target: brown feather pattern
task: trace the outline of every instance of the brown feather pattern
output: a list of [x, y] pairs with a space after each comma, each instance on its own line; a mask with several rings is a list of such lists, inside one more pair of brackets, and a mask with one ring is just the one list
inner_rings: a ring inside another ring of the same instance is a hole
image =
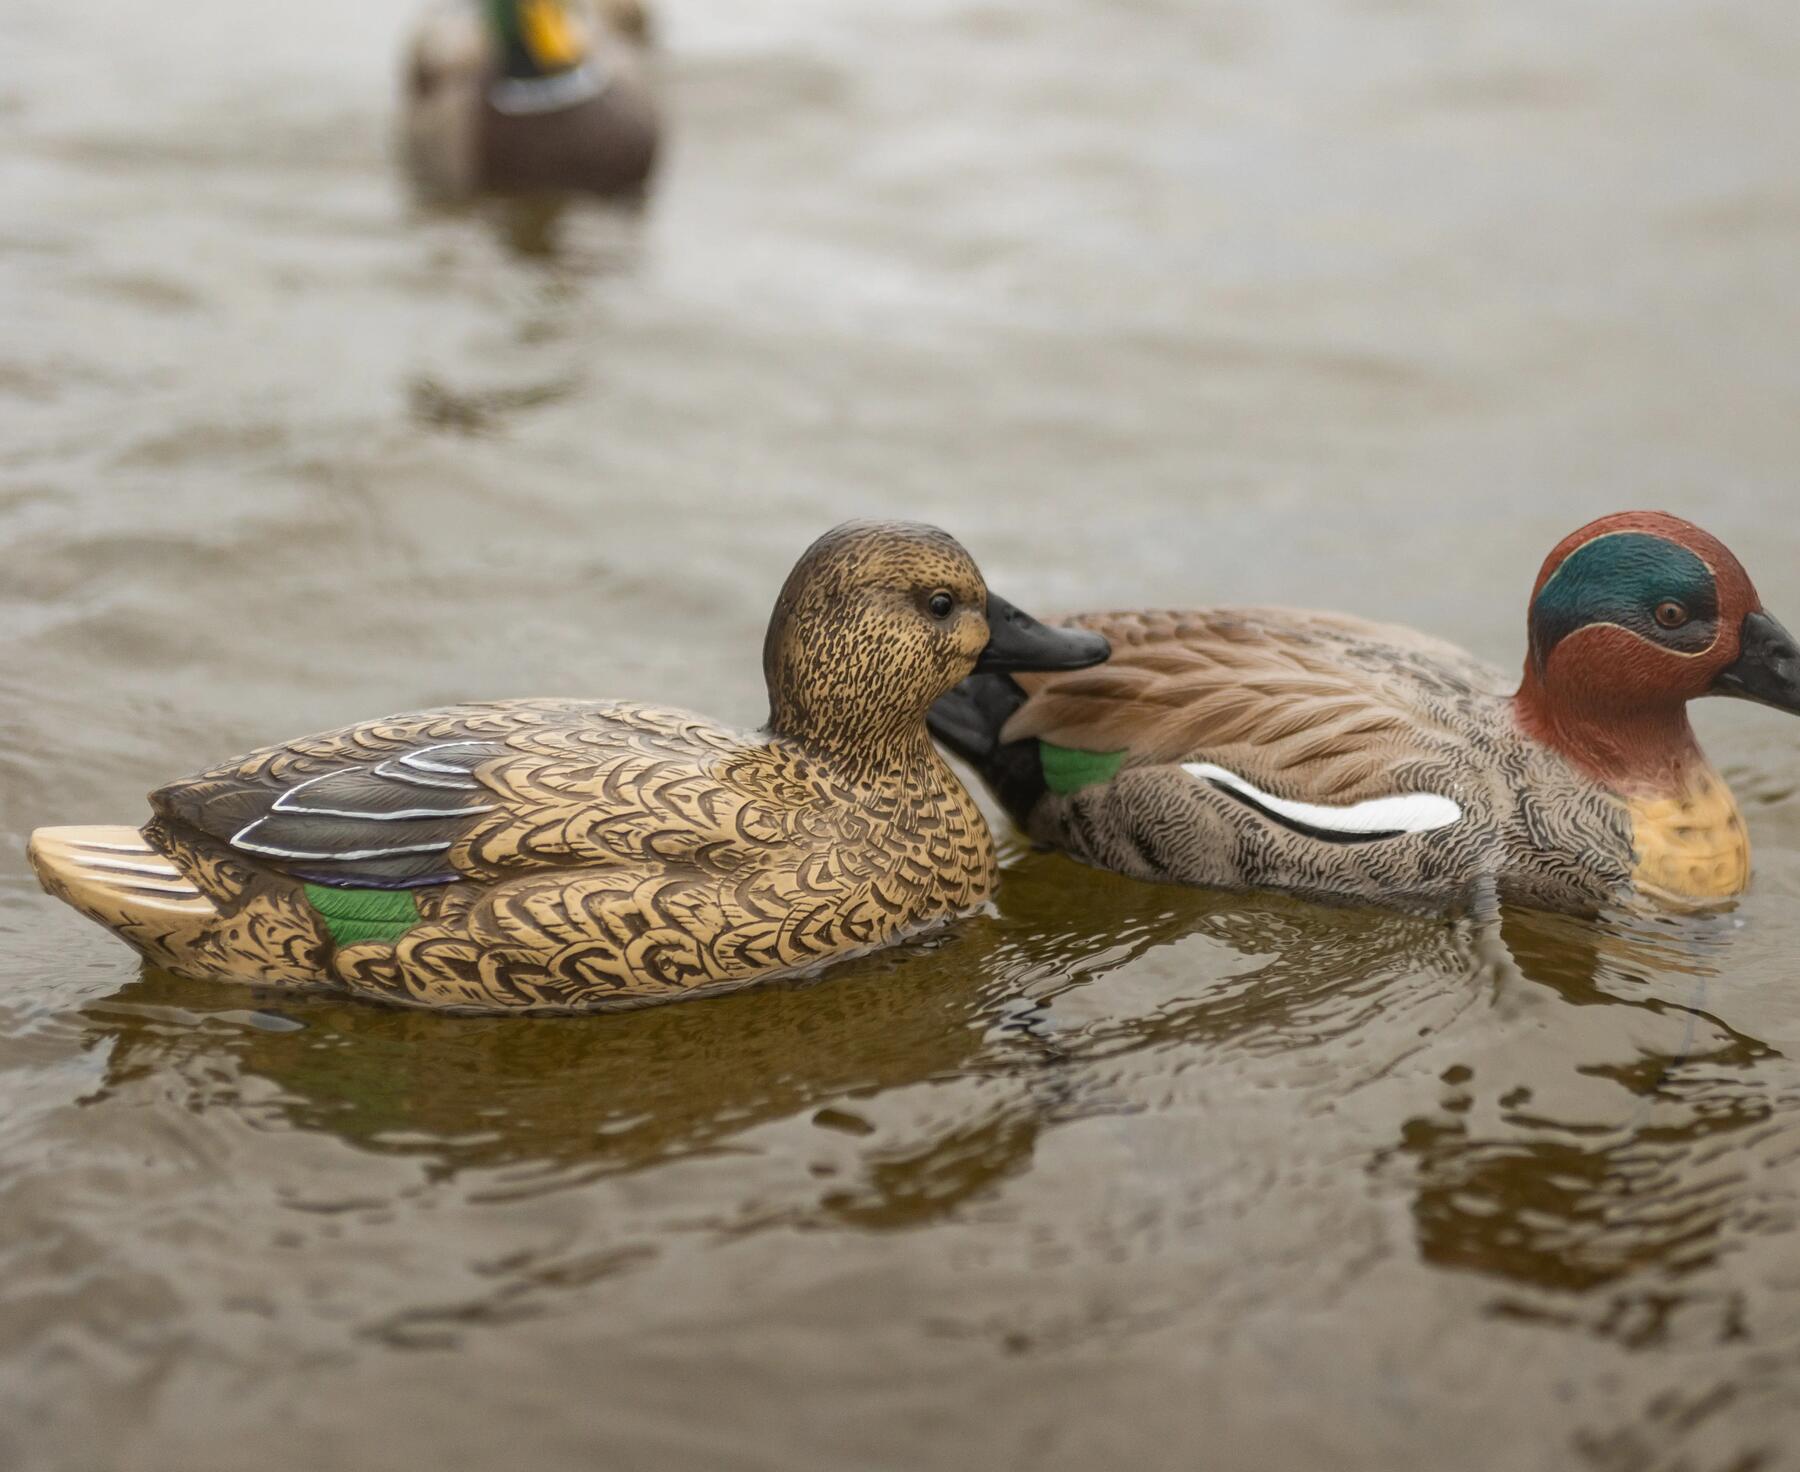
[[[1339, 615], [1265, 607], [1085, 613], [1066, 622], [1103, 633], [1115, 649], [1109, 664], [1074, 674], [1017, 676], [1028, 697], [1000, 731], [1003, 744], [1034, 739], [1077, 750], [1127, 754], [1115, 777], [1071, 793], [1044, 792], [1020, 819], [1032, 837], [1094, 863], [1140, 877], [1231, 888], [1278, 888], [1322, 898], [1441, 905], [1486, 879], [1503, 895], [1549, 908], [1587, 909], [1629, 890], [1634, 860], [1632, 817], [1620, 798], [1522, 734], [1512, 716], [1503, 676], [1453, 646], [1406, 629]], [[1442, 828], [1349, 842], [1303, 831], [1183, 770], [1188, 763], [1217, 764], [1277, 798], [1335, 808], [1413, 793], [1448, 797], [1462, 808], [1462, 818]]]
[[[856, 523], [823, 537], [798, 564], [777, 604], [764, 653], [772, 706], [769, 728], [745, 734], [683, 712], [623, 701], [530, 700], [464, 705], [373, 721], [260, 749], [157, 791], [142, 842], [200, 893], [163, 927], [139, 923], [128, 903], [63, 873], [82, 851], [82, 830], [56, 830], [33, 850], [45, 885], [171, 969], [206, 977], [339, 989], [412, 1005], [495, 1011], [603, 1011], [708, 993], [810, 970], [968, 911], [986, 899], [997, 876], [992, 842], [978, 807], [931, 746], [923, 722], [930, 703], [968, 673], [988, 640], [985, 585], [965, 550], [936, 528]], [[306, 885], [369, 893], [392, 909], [396, 886], [413, 885], [419, 921], [392, 937], [337, 941]], [[937, 590], [954, 595], [950, 614], [924, 611]]]
[[1005, 741], [1034, 737], [1085, 751], [1129, 751], [1132, 765], [1193, 761], [1201, 754], [1280, 796], [1337, 806], [1394, 794], [1394, 765], [1460, 739], [1454, 729], [1433, 728], [1415, 695], [1423, 672], [1441, 688], [1474, 694], [1493, 689], [1499, 677], [1459, 650], [1405, 630], [1335, 615], [1273, 609], [1230, 609], [1085, 614], [1068, 621], [1106, 634], [1115, 651], [1108, 664], [1067, 676], [1020, 676], [1019, 682], [1032, 696], [1002, 732]]

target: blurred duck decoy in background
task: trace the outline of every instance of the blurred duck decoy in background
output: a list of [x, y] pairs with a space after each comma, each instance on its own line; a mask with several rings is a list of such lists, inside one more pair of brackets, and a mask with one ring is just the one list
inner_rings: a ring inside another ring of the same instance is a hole
[[405, 76], [403, 140], [406, 165], [419, 195], [431, 203], [452, 204], [483, 195], [530, 196], [573, 194], [632, 196], [641, 192], [654, 169], [660, 124], [646, 70], [647, 15], [636, 0], [608, 0], [593, 11], [573, 0], [447, 0], [429, 12], [414, 37]]
[[1687, 701], [1708, 694], [1737, 696], [1800, 713], [1800, 648], [1766, 610], [1736, 557], [1705, 531], [1666, 513], [1618, 513], [1578, 530], [1555, 548], [1543, 566], [1529, 604], [1529, 652], [1518, 689], [1459, 649], [1407, 630], [1337, 615], [1259, 608], [1086, 614], [1067, 623], [1105, 634], [1116, 652], [1101, 670], [1058, 677], [978, 673], [935, 706], [930, 727], [944, 744], [971, 762], [1029, 836], [1094, 864], [1142, 878], [1372, 902], [1452, 902], [1489, 879], [1501, 896], [1536, 908], [1588, 911], [1637, 894], [1677, 908], [1732, 897], [1746, 887], [1751, 857], [1744, 823], [1729, 789], [1701, 751], [1686, 716]]
[[767, 729], [747, 735], [683, 712], [621, 702], [538, 700], [473, 704], [382, 720], [260, 750], [154, 792], [147, 826], [39, 829], [29, 853], [43, 886], [159, 963], [189, 976], [337, 990], [404, 1004], [497, 1012], [607, 1010], [686, 998], [818, 969], [970, 910], [988, 898], [998, 871], [981, 811], [931, 745], [924, 719], [932, 702], [974, 671], [1070, 670], [1105, 659], [1109, 646], [1097, 633], [1044, 628], [990, 592], [965, 549], [939, 529], [903, 523], [851, 523], [821, 537], [791, 571], [768, 625], [763, 661], [771, 708]]

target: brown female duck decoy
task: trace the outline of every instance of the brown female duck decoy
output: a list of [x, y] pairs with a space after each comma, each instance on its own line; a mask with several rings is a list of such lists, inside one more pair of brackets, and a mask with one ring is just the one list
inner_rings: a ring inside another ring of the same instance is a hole
[[594, 14], [572, 0], [446, 0], [429, 13], [414, 39], [405, 78], [403, 139], [406, 166], [421, 196], [436, 203], [455, 203], [479, 195], [636, 194], [649, 180], [657, 153], [659, 119], [649, 85], [644, 50], [645, 15], [636, 0], [609, 0]]
[[1687, 701], [1707, 694], [1734, 695], [1800, 713], [1800, 648], [1767, 612], [1737, 558], [1703, 530], [1665, 513], [1619, 513], [1580, 529], [1549, 554], [1532, 595], [1523, 681], [1510, 694], [1503, 676], [1458, 649], [1408, 630], [1336, 615], [1258, 608], [1079, 615], [1068, 624], [1104, 633], [1116, 650], [1104, 669], [1046, 678], [979, 673], [934, 707], [933, 733], [974, 765], [1029, 836], [1090, 862], [1141, 878], [1362, 901], [1449, 902], [1489, 879], [1500, 895], [1534, 907], [1583, 911], [1636, 894], [1676, 906], [1731, 897], [1748, 883], [1748, 834], [1729, 789], [1701, 752], [1686, 716]]
[[30, 857], [44, 887], [164, 966], [190, 976], [333, 989], [404, 1004], [487, 1011], [597, 1011], [686, 998], [816, 969], [971, 910], [987, 898], [997, 878], [991, 839], [977, 806], [934, 750], [924, 727], [929, 705], [973, 671], [1073, 670], [1107, 657], [1101, 635], [1043, 627], [988, 591], [969, 554], [942, 530], [909, 524], [851, 523], [821, 537], [791, 572], [772, 614], [762, 657], [771, 702], [767, 729], [747, 735], [684, 712], [621, 702], [535, 700], [472, 704], [387, 719], [265, 748], [154, 792], [147, 826], [43, 828], [31, 837]]

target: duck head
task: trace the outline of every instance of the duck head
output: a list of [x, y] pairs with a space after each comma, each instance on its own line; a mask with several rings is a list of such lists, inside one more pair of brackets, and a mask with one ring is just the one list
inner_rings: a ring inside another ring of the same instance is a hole
[[809, 548], [790, 574], [778, 598], [764, 643], [764, 668], [770, 699], [770, 731], [853, 763], [889, 759], [896, 745], [927, 742], [923, 718], [933, 702], [975, 671], [1073, 670], [1098, 664], [1111, 654], [1105, 638], [1092, 632], [1046, 627], [988, 589], [973, 559], [954, 538], [933, 526], [897, 522], [850, 522], [829, 531]]
[[529, 82], [577, 69], [587, 60], [592, 42], [586, 23], [567, 0], [484, 0], [484, 12], [500, 58], [500, 69], [506, 78]]
[[1687, 701], [1709, 694], [1731, 695], [1800, 714], [1800, 646], [1765, 609], [1744, 567], [1722, 543], [1693, 524], [1665, 513], [1629, 512], [1606, 517], [1571, 534], [1550, 553], [1538, 577], [1529, 611], [1529, 653], [1515, 706], [1525, 730], [1617, 789], [1672, 787], [1699, 755], [1686, 715]]

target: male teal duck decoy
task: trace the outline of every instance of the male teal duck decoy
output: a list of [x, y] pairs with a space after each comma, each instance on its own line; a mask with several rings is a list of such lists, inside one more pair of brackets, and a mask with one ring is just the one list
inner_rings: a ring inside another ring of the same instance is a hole
[[593, 13], [572, 0], [446, 0], [428, 13], [413, 41], [404, 81], [403, 145], [406, 165], [420, 195], [431, 202], [454, 203], [480, 195], [635, 194], [645, 186], [655, 165], [660, 125], [646, 70], [644, 12], [636, 0], [609, 0]]
[[147, 826], [40, 828], [29, 853], [43, 886], [162, 965], [193, 977], [327, 988], [412, 1005], [488, 1011], [599, 1011], [691, 997], [812, 970], [971, 910], [987, 899], [997, 876], [991, 839], [977, 806], [934, 750], [924, 726], [929, 705], [973, 671], [1071, 670], [1107, 657], [1101, 635], [1043, 627], [988, 591], [975, 564], [955, 539], [930, 526], [856, 522], [827, 533], [797, 563], [774, 606], [763, 653], [771, 711], [766, 729], [747, 735], [683, 712], [621, 702], [533, 700], [464, 705], [373, 722], [265, 748], [154, 792]]
[[1749, 879], [1749, 838], [1729, 789], [1702, 753], [1686, 717], [1687, 701], [1706, 694], [1734, 695], [1800, 713], [1800, 649], [1767, 612], [1738, 560], [1715, 538], [1673, 515], [1640, 512], [1613, 515], [1576, 531], [1549, 554], [1531, 597], [1528, 654], [1518, 689], [1461, 650], [1411, 631], [1337, 615], [1259, 608], [1089, 614], [1068, 620], [1113, 642], [1113, 659], [1091, 673], [1042, 677], [979, 673], [935, 706], [930, 726], [943, 743], [970, 761], [1031, 838], [1135, 877], [1362, 901], [1448, 903], [1488, 878], [1502, 896], [1539, 908], [1585, 911], [1635, 894], [1678, 905], [1736, 896]]

